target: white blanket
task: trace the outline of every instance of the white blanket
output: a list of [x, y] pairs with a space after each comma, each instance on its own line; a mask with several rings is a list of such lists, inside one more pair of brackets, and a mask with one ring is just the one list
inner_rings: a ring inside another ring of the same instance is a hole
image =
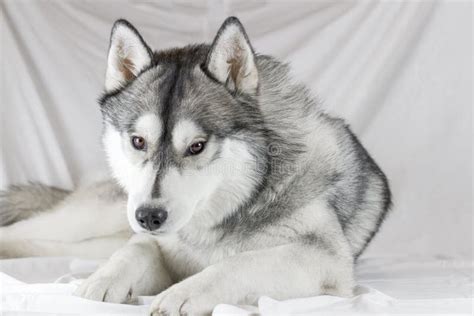
[[[386, 315], [397, 314], [472, 314], [473, 296], [472, 262], [439, 257], [430, 258], [412, 257], [371, 257], [361, 259], [357, 265], [356, 272], [358, 283], [354, 297], [349, 299], [330, 296], [324, 296], [278, 301], [268, 297], [261, 297], [257, 306], [231, 306], [222, 304], [215, 307], [213, 315], [294, 315], [335, 315], [351, 313], [361, 315], [379, 313]], [[6, 315], [75, 315], [79, 314], [94, 315], [148, 315], [148, 305], [154, 297], [139, 297], [136, 305], [125, 305], [95, 302], [72, 296], [71, 294], [84, 277], [96, 268], [100, 261], [88, 261], [75, 258], [27, 258], [0, 261], [0, 275], [1, 311]]]

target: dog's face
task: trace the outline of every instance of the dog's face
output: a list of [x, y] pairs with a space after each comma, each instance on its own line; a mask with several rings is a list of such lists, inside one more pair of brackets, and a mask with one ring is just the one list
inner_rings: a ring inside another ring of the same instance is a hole
[[200, 45], [152, 53], [136, 30], [127, 22], [120, 20], [116, 22], [112, 31], [106, 78], [106, 93], [101, 101], [104, 124], [103, 142], [113, 174], [128, 193], [128, 219], [133, 230], [160, 233], [177, 231], [187, 225], [214, 225], [248, 200], [261, 184], [266, 165], [265, 147], [266, 143], [262, 119], [258, 107], [258, 76], [254, 54], [242, 27], [237, 19], [231, 18], [225, 22], [211, 46]]

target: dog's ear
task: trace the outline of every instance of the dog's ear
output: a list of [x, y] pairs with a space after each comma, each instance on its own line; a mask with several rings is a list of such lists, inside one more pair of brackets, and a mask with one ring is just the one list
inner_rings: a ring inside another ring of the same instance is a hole
[[122, 86], [133, 79], [147, 66], [152, 62], [152, 52], [139, 33], [128, 21], [121, 19], [115, 22], [111, 32], [110, 45], [109, 49], [105, 82], [105, 88], [108, 93]]
[[256, 58], [252, 47], [249, 41], [246, 33], [240, 21], [235, 17], [228, 17], [219, 30], [211, 46], [205, 65], [206, 70], [216, 79], [227, 86], [232, 91], [238, 91], [251, 94], [256, 93], [258, 88], [258, 73], [256, 65]]

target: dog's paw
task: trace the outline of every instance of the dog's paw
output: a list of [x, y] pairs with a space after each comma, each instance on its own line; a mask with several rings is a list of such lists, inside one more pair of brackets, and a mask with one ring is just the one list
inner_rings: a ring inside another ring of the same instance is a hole
[[87, 279], [83, 281], [83, 282], [74, 293], [74, 295], [92, 300], [114, 303], [125, 303], [131, 300], [132, 296], [132, 289], [131, 282], [128, 281], [124, 274], [107, 272], [109, 271], [99, 269]]
[[211, 315], [214, 307], [219, 303], [217, 298], [208, 293], [187, 287], [178, 284], [171, 287], [157, 296], [151, 305], [150, 314], [153, 316], [176, 316]]

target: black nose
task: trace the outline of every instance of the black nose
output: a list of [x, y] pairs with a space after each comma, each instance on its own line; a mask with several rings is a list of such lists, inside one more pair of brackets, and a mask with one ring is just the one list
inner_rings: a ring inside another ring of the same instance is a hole
[[162, 208], [157, 208], [144, 206], [137, 209], [136, 214], [136, 219], [141, 227], [151, 231], [158, 229], [165, 221], [167, 218], [167, 212]]

